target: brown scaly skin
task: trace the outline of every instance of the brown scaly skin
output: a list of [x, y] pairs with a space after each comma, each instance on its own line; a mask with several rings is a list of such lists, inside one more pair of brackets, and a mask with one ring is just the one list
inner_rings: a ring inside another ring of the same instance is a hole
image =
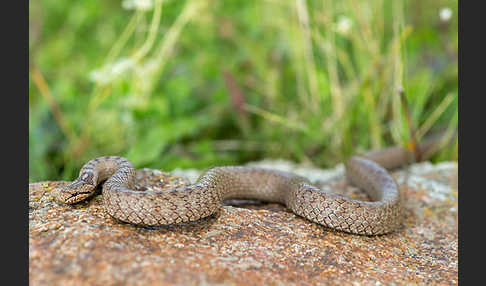
[[[347, 180], [352, 184], [364, 190], [373, 201], [369, 202], [354, 200], [338, 194], [326, 193], [311, 184], [306, 179], [291, 173], [274, 170], [240, 166], [215, 167], [203, 174], [195, 184], [166, 190], [150, 191], [135, 191], [135, 169], [127, 159], [116, 156], [99, 157], [86, 163], [81, 170], [79, 178], [59, 191], [59, 200], [67, 204], [72, 204], [84, 200], [93, 194], [98, 184], [105, 180], [102, 190], [103, 200], [106, 211], [113, 217], [122, 221], [138, 225], [154, 226], [193, 221], [206, 217], [216, 212], [220, 207], [222, 199], [253, 199], [284, 204], [295, 213], [311, 221], [336, 230], [363, 235], [377, 235], [392, 232], [401, 224], [403, 209], [399, 190], [396, 183], [390, 175], [380, 164], [388, 168], [395, 167], [411, 156], [411, 151], [393, 147], [376, 152], [366, 153], [364, 157], [354, 156], [345, 163]], [[427, 149], [432, 145], [427, 141], [418, 148]]]
[[105, 209], [112, 216], [122, 221], [134, 224], [152, 226], [192, 221], [211, 215], [219, 209], [223, 199], [252, 199], [283, 203], [295, 213], [319, 224], [338, 230], [356, 234], [373, 235], [391, 232], [401, 223], [401, 205], [398, 187], [386, 170], [369, 160], [354, 156], [347, 164], [347, 174], [352, 183], [368, 192], [374, 202], [358, 201], [334, 194], [325, 193], [310, 184], [306, 179], [288, 172], [240, 166], [229, 166], [212, 168], [200, 177], [197, 183], [169, 190], [145, 192], [135, 191], [135, 169], [127, 159], [116, 156], [107, 156], [91, 160], [81, 169], [79, 178], [59, 191], [59, 198], [63, 203], [72, 204], [86, 199], [95, 191], [97, 184], [107, 179], [103, 186], [102, 192]]

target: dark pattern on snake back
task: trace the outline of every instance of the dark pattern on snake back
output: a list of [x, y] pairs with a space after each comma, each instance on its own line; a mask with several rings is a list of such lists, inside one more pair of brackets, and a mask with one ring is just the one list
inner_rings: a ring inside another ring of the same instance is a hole
[[93, 159], [83, 166], [77, 179], [60, 190], [59, 198], [63, 203], [71, 204], [84, 200], [91, 196], [99, 183], [105, 181], [102, 188], [103, 203], [108, 214], [121, 221], [138, 225], [155, 226], [194, 221], [208, 216], [216, 212], [221, 206], [222, 201], [228, 199], [253, 199], [284, 204], [296, 214], [321, 225], [337, 230], [355, 234], [368, 235], [376, 235], [392, 232], [401, 224], [402, 208], [400, 193], [396, 183], [387, 171], [377, 163], [363, 157], [355, 156], [346, 162], [346, 177], [350, 183], [364, 190], [372, 200], [371, 202], [355, 200], [338, 194], [327, 193], [314, 186], [306, 179], [292, 173], [268, 169], [240, 166], [215, 167], [204, 173], [195, 184], [183, 186], [168, 190], [146, 191], [135, 190], [135, 169], [127, 159], [117, 156], [106, 156]]

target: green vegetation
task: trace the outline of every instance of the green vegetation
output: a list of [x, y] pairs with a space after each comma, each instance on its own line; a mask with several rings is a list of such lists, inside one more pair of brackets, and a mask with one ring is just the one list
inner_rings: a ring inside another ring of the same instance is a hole
[[[170, 170], [174, 168], [204, 168], [212, 165], [237, 164], [264, 158], [283, 158], [326, 167], [344, 160], [352, 153], [399, 144], [407, 146], [413, 129], [418, 139], [433, 127], [446, 126], [451, 132], [457, 128], [458, 83], [457, 58], [457, 1], [380, 0], [310, 1], [249, 0], [245, 1], [173, 0], [74, 1], [41, 0], [30, 2], [29, 142], [29, 181], [74, 179], [83, 163], [96, 156], [119, 155], [128, 157], [137, 168], [148, 167]], [[434, 160], [457, 159], [457, 143], [442, 150]]]

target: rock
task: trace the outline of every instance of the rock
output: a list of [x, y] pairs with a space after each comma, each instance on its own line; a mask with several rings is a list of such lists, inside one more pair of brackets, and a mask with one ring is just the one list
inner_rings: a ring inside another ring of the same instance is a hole
[[[302, 219], [278, 204], [251, 204], [239, 201], [238, 207], [224, 205], [218, 214], [196, 222], [153, 228], [138, 227], [116, 221], [104, 212], [100, 194], [87, 202], [69, 206], [57, 202], [55, 188], [67, 182], [42, 182], [29, 184], [29, 279], [31, 285], [188, 285], [387, 285], [431, 284], [454, 285], [458, 283], [458, 251], [457, 162], [446, 162], [435, 165], [428, 163], [415, 164], [406, 169], [392, 173], [405, 197], [406, 217], [402, 227], [395, 233], [373, 237], [353, 235], [334, 231]], [[357, 199], [367, 199], [361, 191], [345, 185], [342, 166], [330, 171], [320, 170], [279, 161], [266, 161], [253, 164], [296, 172], [313, 180], [325, 179], [328, 183], [318, 182], [324, 189], [342, 193]], [[199, 172], [190, 169], [189, 180], [194, 181]], [[185, 174], [179, 169], [176, 174]]]

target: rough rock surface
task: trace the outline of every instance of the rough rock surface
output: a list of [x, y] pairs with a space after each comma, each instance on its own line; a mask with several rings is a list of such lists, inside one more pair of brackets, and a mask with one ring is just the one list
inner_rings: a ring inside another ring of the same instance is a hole
[[[421, 163], [393, 173], [406, 199], [406, 217], [401, 228], [395, 233], [373, 237], [353, 235], [334, 231], [315, 224], [295, 215], [278, 204], [252, 204], [237, 201], [238, 207], [224, 205], [218, 214], [196, 222], [155, 228], [143, 228], [117, 222], [104, 212], [100, 195], [85, 203], [69, 206], [57, 202], [54, 188], [67, 182], [42, 182], [29, 184], [29, 279], [31, 285], [296, 285], [457, 285], [458, 275], [457, 162], [446, 162], [435, 165]], [[342, 193], [357, 199], [366, 199], [365, 195], [355, 188], [347, 186], [343, 178], [343, 167], [339, 166], [333, 170], [322, 170], [297, 166], [284, 161], [266, 161], [253, 164], [278, 169], [289, 170], [308, 177], [314, 181], [324, 180], [323, 189]], [[174, 174], [184, 174], [193, 182], [200, 173], [194, 170], [175, 170]], [[150, 179], [156, 182], [161, 172], [154, 171]]]

